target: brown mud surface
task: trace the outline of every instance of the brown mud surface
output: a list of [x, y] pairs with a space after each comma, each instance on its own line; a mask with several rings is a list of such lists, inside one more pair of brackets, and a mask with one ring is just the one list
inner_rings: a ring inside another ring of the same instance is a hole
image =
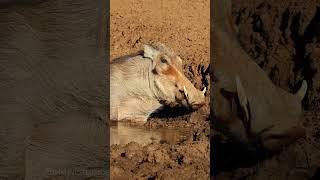
[[[249, 1], [245, 0], [233, 0], [233, 20], [236, 25], [238, 38], [242, 46], [245, 50], [259, 65], [269, 76], [275, 84], [292, 93], [296, 91], [298, 87], [294, 86], [303, 79], [306, 79], [308, 83], [308, 89], [307, 94], [303, 102], [304, 111], [304, 116], [303, 123], [307, 130], [306, 137], [299, 140], [295, 143], [284, 149], [281, 153], [250, 165], [241, 163], [235, 165], [235, 159], [227, 158], [222, 158], [224, 169], [231, 168], [223, 171], [218, 175], [217, 179], [279, 179], [284, 180], [303, 179], [320, 179], [320, 73], [320, 1], [315, 0], [305, 1], [300, 1], [286, 0], [282, 1], [274, 0], [270, 1], [264, 0]], [[238, 157], [243, 155], [243, 161], [251, 161], [251, 157], [244, 154], [238, 153]]]
[[144, 126], [150, 131], [157, 131], [164, 128], [177, 129], [189, 128], [188, 134], [184, 133], [183, 138], [178, 141], [165, 141], [155, 142], [147, 145], [143, 145], [133, 142], [127, 144], [115, 145], [111, 145], [110, 152], [111, 150], [110, 161], [111, 179], [209, 179], [209, 166], [210, 162], [209, 157], [209, 99], [210, 95], [209, 78], [209, 56], [210, 38], [209, 34], [210, 26], [210, 5], [208, 0], [198, 0], [194, 1], [182, 0], [177, 1], [165, 0], [156, 1], [146, 0], [140, 0], [136, 1], [128, 0], [111, 0], [110, 5], [110, 23], [111, 27], [110, 36], [110, 45], [111, 59], [132, 53], [142, 48], [144, 43], [157, 42], [162, 42], [175, 51], [184, 60], [184, 72], [187, 78], [194, 84], [196, 88], [201, 89], [206, 86], [208, 90], [206, 94], [206, 105], [197, 111], [189, 113], [179, 108], [174, 110], [167, 109], [156, 115], [150, 118]]

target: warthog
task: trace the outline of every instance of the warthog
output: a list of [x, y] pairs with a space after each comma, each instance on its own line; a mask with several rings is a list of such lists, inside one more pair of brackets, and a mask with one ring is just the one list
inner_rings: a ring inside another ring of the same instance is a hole
[[110, 81], [111, 109], [111, 120], [128, 120], [145, 123], [150, 114], [164, 105], [171, 105], [169, 106], [182, 105], [191, 109], [196, 109], [204, 104], [205, 93], [206, 89], [205, 88], [201, 91], [195, 88], [193, 84], [184, 76], [182, 65], [182, 59], [174, 53], [171, 49], [160, 43], [155, 43], [151, 45], [144, 45], [144, 49], [132, 55], [118, 58], [114, 60], [110, 63], [111, 73]]
[[213, 38], [214, 46], [214, 51], [213, 78], [215, 82], [213, 84], [213, 94], [212, 98], [214, 113], [216, 118], [214, 124], [217, 129], [223, 132], [232, 139], [249, 144], [260, 145], [265, 149], [273, 151], [280, 150], [284, 145], [288, 145], [304, 135], [304, 130], [300, 125], [302, 110], [301, 102], [305, 95], [307, 88], [307, 82], [303, 81], [300, 89], [294, 95], [274, 85], [263, 70], [249, 57], [237, 41], [235, 34], [235, 29], [232, 23], [231, 16], [231, 1], [215, 1], [214, 28]]

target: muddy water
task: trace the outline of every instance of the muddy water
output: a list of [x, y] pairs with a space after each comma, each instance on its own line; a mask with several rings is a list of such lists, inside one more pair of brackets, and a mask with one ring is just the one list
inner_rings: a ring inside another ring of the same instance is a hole
[[180, 129], [172, 128], [148, 128], [141, 125], [126, 123], [118, 123], [116, 124], [112, 124], [110, 127], [110, 145], [117, 144], [123, 145], [133, 141], [138, 143], [142, 145], [146, 145], [152, 143], [161, 143], [176, 144], [181, 142], [185, 140], [192, 134], [190, 129], [184, 128], [183, 129], [179, 128]]

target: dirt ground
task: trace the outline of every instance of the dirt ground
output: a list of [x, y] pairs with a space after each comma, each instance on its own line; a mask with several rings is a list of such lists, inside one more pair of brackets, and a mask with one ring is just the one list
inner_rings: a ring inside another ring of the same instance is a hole
[[[162, 143], [155, 143], [143, 146], [133, 142], [126, 145], [112, 145], [110, 149], [111, 153], [110, 161], [111, 167], [111, 179], [194, 179], [209, 179], [209, 167], [210, 163], [209, 156], [209, 99], [210, 95], [209, 78], [209, 56], [210, 38], [209, 34], [210, 26], [210, 7], [209, 0], [198, 0], [194, 1], [182, 0], [173, 1], [169, 0], [152, 1], [150, 0], [111, 0], [110, 5], [110, 21], [111, 28], [110, 35], [111, 59], [134, 52], [142, 48], [143, 43], [156, 42], [162, 42], [175, 51], [183, 59], [185, 76], [194, 84], [196, 88], [201, 89], [206, 86], [208, 90], [206, 94], [206, 105], [197, 111], [179, 116], [165, 116], [161, 117], [157, 116], [150, 118], [148, 122], [145, 126], [155, 129], [163, 127], [172, 128], [191, 128], [190, 133], [181, 141], [174, 144]], [[165, 113], [170, 115], [170, 110]]]
[[[295, 92], [298, 88], [293, 85], [305, 78], [308, 82], [309, 88], [307, 92], [307, 96], [303, 102], [304, 111], [304, 117], [303, 121], [307, 131], [306, 137], [298, 141], [277, 155], [252, 165], [239, 165], [231, 170], [230, 169], [220, 173], [217, 178], [219, 179], [282, 179], [320, 179], [320, 115], [319, 111], [320, 107], [320, 77], [319, 73], [320, 65], [320, 1], [313, 0], [307, 1], [294, 1], [288, 0], [282, 1], [274, 0], [270, 1], [264, 0], [249, 1], [245, 0], [233, 0], [233, 18], [234, 22], [237, 26], [239, 40], [241, 44], [246, 51], [259, 65], [269, 76], [275, 84], [290, 92]], [[230, 167], [235, 162], [229, 158], [225, 158], [224, 165]], [[243, 155], [244, 160], [247, 157]]]

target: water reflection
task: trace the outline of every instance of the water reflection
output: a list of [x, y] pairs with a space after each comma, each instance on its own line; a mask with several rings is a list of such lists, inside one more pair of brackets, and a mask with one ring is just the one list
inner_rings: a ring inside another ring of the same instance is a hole
[[122, 123], [118, 122], [120, 123], [111, 123], [110, 128], [110, 145], [117, 144], [127, 144], [133, 141], [138, 143], [142, 145], [146, 145], [152, 143], [161, 143], [176, 144], [181, 142], [187, 139], [191, 134], [191, 130], [190, 129], [182, 128], [184, 129], [178, 128], [180, 129], [172, 128], [147, 128], [142, 125], [140, 125], [129, 123]]

